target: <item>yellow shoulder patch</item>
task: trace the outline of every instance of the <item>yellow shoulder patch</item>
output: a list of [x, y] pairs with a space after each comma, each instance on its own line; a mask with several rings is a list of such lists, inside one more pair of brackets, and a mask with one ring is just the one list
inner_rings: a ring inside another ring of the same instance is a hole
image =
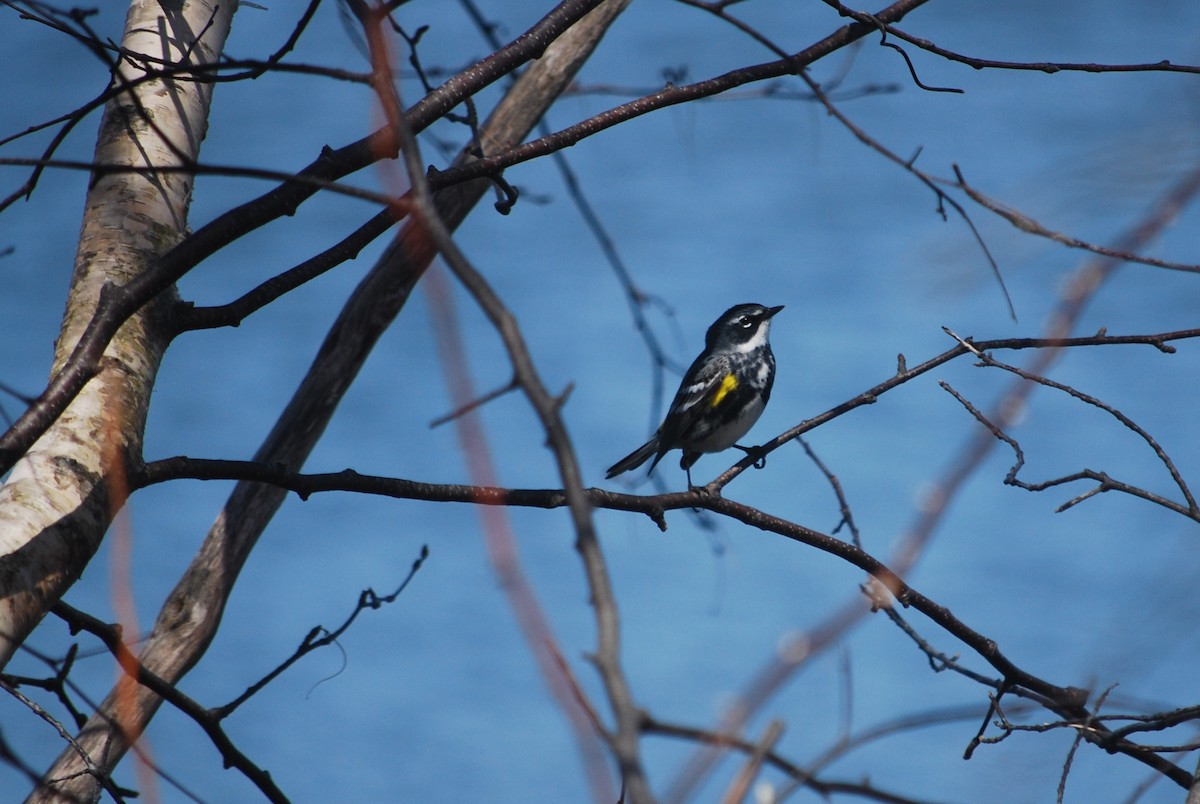
[[710, 403], [710, 407], [716, 408], [730, 392], [734, 391], [739, 385], [737, 378], [731, 373], [727, 373], [716, 390]]

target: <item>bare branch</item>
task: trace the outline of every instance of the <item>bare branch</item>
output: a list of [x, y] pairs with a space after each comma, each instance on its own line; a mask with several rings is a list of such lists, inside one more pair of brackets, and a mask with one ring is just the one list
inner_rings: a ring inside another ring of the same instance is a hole
[[1075, 63], [1061, 62], [1017, 62], [993, 60], [967, 56], [939, 47], [930, 41], [908, 34], [881, 20], [879, 16], [851, 9], [836, 0], [822, 0], [842, 15], [863, 23], [877, 26], [888, 33], [931, 53], [976, 69], [995, 69], [1042, 72], [1048, 74], [1063, 72], [1111, 73], [1126, 72], [1158, 72], [1200, 74], [1200, 66], [1174, 64], [1167, 59], [1152, 63], [1130, 64]]
[[[5, 679], [0, 677], [0, 689], [24, 705], [45, 722], [49, 724], [79, 757], [85, 768], [85, 772], [95, 779], [98, 786], [119, 800], [131, 792], [117, 787], [109, 775], [97, 767], [93, 760], [71, 734], [54, 718], [35, 702], [24, 695]], [[36, 775], [34, 780], [40, 790], [43, 781]]]
[[[181, 712], [193, 720], [205, 733], [221, 755], [227, 767], [237, 768], [269, 801], [285, 803], [289, 800], [276, 785], [268, 772], [260, 768], [238, 749], [225, 733], [220, 724], [220, 717], [180, 691], [173, 685], [147, 669], [132, 653], [122, 638], [119, 628], [107, 624], [60, 601], [54, 608], [54, 613], [70, 625], [73, 632], [86, 631], [99, 638], [110, 651], [130, 681], [150, 690], [158, 697], [168, 701]], [[84, 747], [72, 741], [72, 746], [82, 752]], [[136, 724], [120, 724], [123, 731], [132, 725], [136, 728]]]
[[1048, 239], [1068, 247], [1088, 251], [1098, 255], [1124, 261], [1177, 271], [1193, 273], [1200, 272], [1200, 265], [1172, 262], [1144, 256], [1087, 242], [1047, 228], [1026, 214], [993, 200], [966, 182], [958, 165], [952, 165], [956, 181], [946, 183], [961, 190], [978, 204], [1008, 221], [1015, 227], [1024, 232]]
[[287, 271], [268, 280], [236, 300], [222, 306], [202, 308], [179, 308], [173, 324], [178, 332], [218, 327], [237, 326], [249, 316], [295, 289], [349, 260], [355, 259], [361, 250], [386, 232], [397, 222], [395, 210], [390, 207], [380, 212], [340, 242]]
[[292, 654], [233, 700], [210, 711], [212, 715], [218, 721], [226, 718], [307, 654], [335, 643], [353, 624], [362, 612], [368, 610], [377, 610], [383, 606], [395, 602], [408, 586], [429, 556], [429, 548], [423, 545], [418, 558], [414, 560], [407, 574], [393, 593], [381, 596], [369, 587], [360, 593], [355, 607], [340, 625], [331, 630], [319, 626], [312, 628]]
[[[469, 166], [430, 173], [430, 184], [435, 189], [486, 176], [512, 166], [576, 144], [587, 137], [647, 113], [701, 98], [713, 96], [742, 85], [787, 75], [799, 74], [808, 65], [854, 42], [873, 30], [873, 26], [853, 25], [843, 28], [804, 50], [782, 59], [732, 71], [704, 81], [678, 86], [669, 86], [655, 93], [619, 106], [562, 130], [485, 158]], [[878, 14], [880, 21], [897, 21], [914, 9], [923, 5], [929, 0], [899, 0]]]
[[[700, 490], [647, 497], [620, 494], [598, 489], [586, 489], [583, 493], [590, 506], [645, 513], [657, 517], [665, 511], [698, 507], [820, 550], [858, 567], [880, 582], [901, 605], [919, 610], [944, 631], [960, 640], [1001, 674], [1003, 684], [1011, 688], [1022, 687], [1055, 711], [1079, 720], [1087, 718], [1087, 691], [1073, 687], [1059, 687], [1018, 667], [1001, 652], [997, 644], [959, 620], [947, 609], [912, 588], [884, 563], [852, 544], [751, 507]], [[282, 468], [232, 462], [201, 462], [195, 468], [223, 469], [222, 476], [229, 480], [247, 476], [263, 482], [279, 482], [302, 493], [338, 489], [391, 496], [490, 505], [508, 505], [552, 508], [567, 505], [565, 493], [559, 490], [506, 489], [420, 484], [401, 480], [360, 475], [352, 472], [301, 476], [285, 472]], [[1099, 733], [1093, 738], [1109, 749], [1128, 754], [1182, 784], [1181, 769], [1142, 750], [1140, 746]], [[834, 619], [828, 627], [828, 635], [810, 634], [805, 638], [803, 656], [831, 642], [834, 635], [844, 634], [845, 624]], [[143, 480], [147, 481], [159, 472], [155, 465], [148, 465]], [[861, 604], [854, 609], [854, 617], [866, 609]], [[802, 656], [798, 656], [787, 663], [789, 670]], [[771, 690], [778, 682], [763, 682]], [[207, 476], [215, 478], [219, 472], [214, 471]]]
[[[1200, 510], [1190, 489], [1174, 462], [1157, 441], [1133, 420], [1109, 404], [1067, 385], [1002, 362], [983, 352], [976, 352], [982, 365], [999, 368], [1031, 382], [1061, 391], [1087, 404], [1105, 411], [1147, 443], [1164, 466], [1184, 497], [1185, 506], [1143, 489], [1115, 481], [1106, 474], [1086, 469], [1068, 476], [1032, 485], [1018, 479], [1017, 475], [1024, 462], [1024, 455], [1018, 444], [946, 383], [939, 383], [949, 392], [982, 424], [995, 436], [1009, 444], [1014, 450], [1017, 460], [1005, 479], [1007, 484], [1035, 492], [1076, 480], [1088, 478], [1100, 481], [1101, 485], [1093, 493], [1110, 490], [1118, 490], [1153, 502], [1190, 518], [1200, 520]], [[1081, 499], [1061, 506], [1060, 511], [1070, 507]]]

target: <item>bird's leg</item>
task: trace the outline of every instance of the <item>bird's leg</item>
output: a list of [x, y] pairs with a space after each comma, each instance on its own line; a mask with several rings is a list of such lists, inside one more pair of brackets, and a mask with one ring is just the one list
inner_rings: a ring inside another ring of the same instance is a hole
[[734, 447], [746, 453], [748, 456], [753, 458], [753, 467], [757, 469], [761, 469], [765, 468], [766, 454], [762, 446], [748, 447], [735, 444]]
[[681, 456], [680, 461], [680, 468], [684, 469], [687, 476], [688, 486], [688, 491], [696, 491], [702, 488], [696, 486], [693, 482], [690, 473], [690, 469], [699, 457], [699, 453], [690, 453], [685, 450]]

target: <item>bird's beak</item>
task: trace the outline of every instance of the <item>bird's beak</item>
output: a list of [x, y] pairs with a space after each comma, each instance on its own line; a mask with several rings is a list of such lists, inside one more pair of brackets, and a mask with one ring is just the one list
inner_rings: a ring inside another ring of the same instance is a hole
[[784, 305], [780, 305], [775, 307], [767, 308], [766, 315], [763, 317], [768, 320], [784, 309]]

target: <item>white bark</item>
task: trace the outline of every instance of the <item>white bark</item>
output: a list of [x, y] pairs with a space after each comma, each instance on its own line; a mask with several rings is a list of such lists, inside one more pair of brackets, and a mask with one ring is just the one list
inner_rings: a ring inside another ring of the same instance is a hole
[[[163, 298], [143, 309], [123, 326], [106, 350], [104, 367], [22, 459], [0, 491], [0, 667], [4, 666], [32, 629], [86, 567], [126, 494], [121, 468], [124, 454], [139, 454], [151, 388], [167, 340], [157, 322], [172, 300]], [[185, 228], [193, 181], [189, 173], [98, 173], [87, 195], [74, 270], [52, 370], [59, 371], [92, 317], [103, 285], [125, 283], [177, 242]], [[108, 102], [102, 117], [95, 155], [95, 163], [140, 168], [175, 167], [195, 159], [204, 136], [212, 84], [164, 78], [142, 82]], [[161, 61], [123, 58], [113, 85], [122, 86], [187, 55], [192, 63], [213, 62], [221, 50], [236, 3], [134, 0], [128, 13], [122, 47]]]

